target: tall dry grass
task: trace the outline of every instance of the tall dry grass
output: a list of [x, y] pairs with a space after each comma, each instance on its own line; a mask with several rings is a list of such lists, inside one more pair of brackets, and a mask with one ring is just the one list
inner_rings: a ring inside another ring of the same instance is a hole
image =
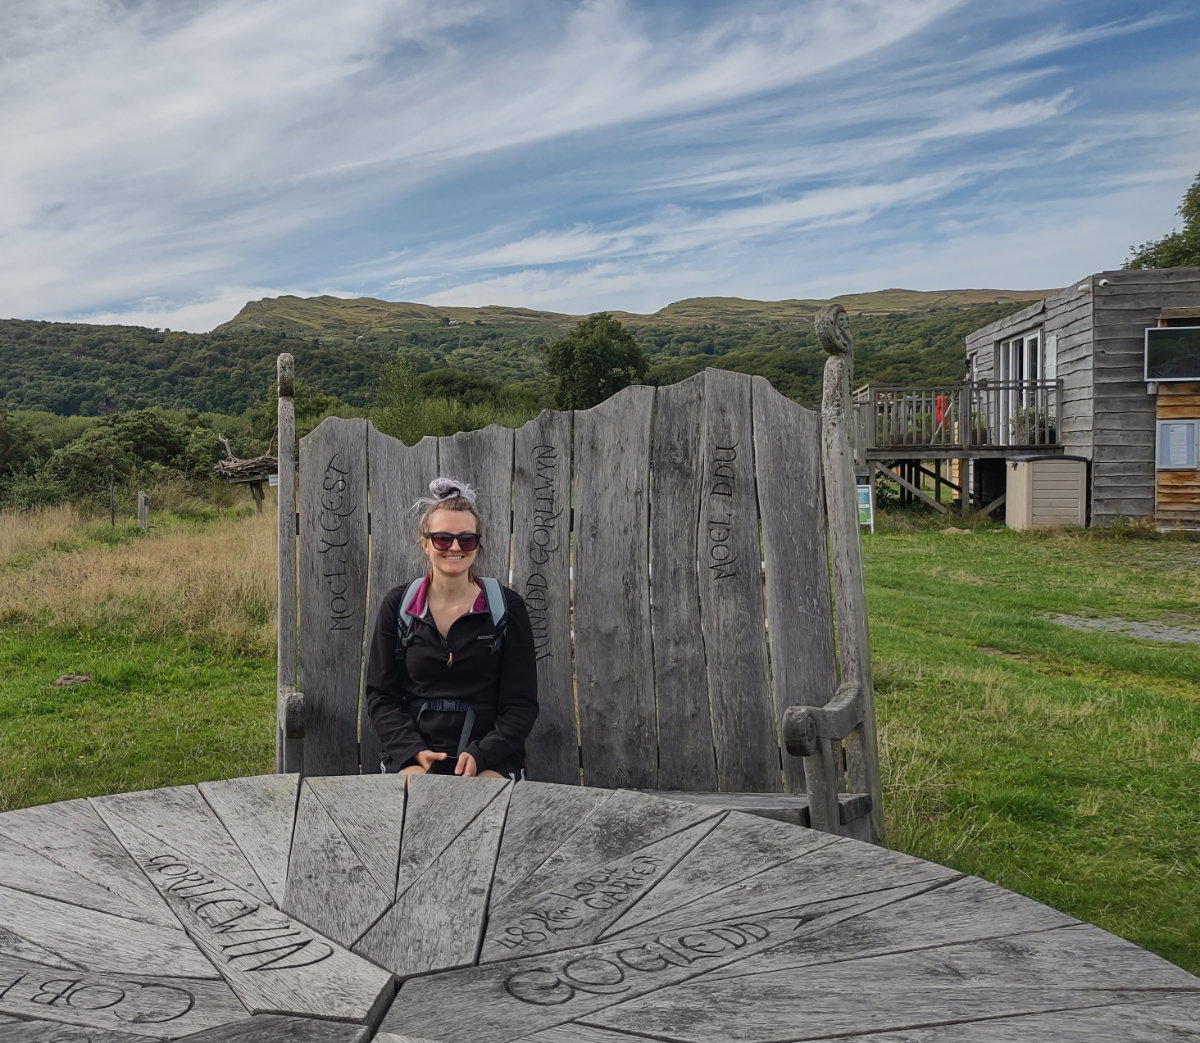
[[0, 624], [87, 630], [118, 625], [146, 636], [182, 635], [223, 654], [272, 654], [275, 637], [275, 519], [272, 511], [248, 518], [218, 518], [191, 527], [180, 523], [143, 533], [131, 529], [103, 531], [108, 527], [83, 524], [68, 507], [51, 511], [0, 515]]

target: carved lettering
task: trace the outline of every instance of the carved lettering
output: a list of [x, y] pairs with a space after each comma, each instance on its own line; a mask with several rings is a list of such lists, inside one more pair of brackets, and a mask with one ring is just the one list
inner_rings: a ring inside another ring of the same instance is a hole
[[47, 968], [10, 975], [15, 966], [31, 966], [0, 958], [0, 963], [6, 972], [0, 979], [0, 1010], [19, 1015], [38, 1018], [53, 1017], [93, 1024], [120, 1022], [127, 1024], [164, 1024], [185, 1017], [195, 1006], [195, 995], [180, 985], [133, 981], [111, 975], [77, 972], [68, 977], [46, 977]]
[[245, 972], [291, 969], [310, 966], [329, 958], [334, 952], [330, 945], [276, 911], [251, 901], [221, 882], [169, 854], [159, 854], [140, 861], [152, 881], [167, 898], [183, 905], [199, 923], [212, 931], [222, 956], [232, 968]]
[[[706, 543], [709, 559], [707, 566], [717, 580], [726, 579], [736, 575], [736, 555], [731, 544], [733, 515], [731, 507], [719, 505], [713, 501], [710, 505], [710, 516], [705, 524], [707, 538]], [[738, 442], [728, 446], [715, 445], [712, 450], [709, 492], [711, 497], [721, 497], [731, 500], [734, 496], [736, 473], [733, 465], [737, 458]]]
[[505, 988], [509, 995], [521, 1002], [539, 1006], [557, 1006], [570, 1002], [577, 994], [612, 996], [634, 991], [637, 995], [666, 983], [638, 979], [659, 974], [672, 968], [689, 968], [699, 961], [710, 960], [770, 939], [772, 931], [767, 922], [750, 921], [689, 930], [661, 936], [640, 944], [607, 951], [603, 954], [563, 959], [548, 958], [543, 965], [515, 972], [506, 979]]
[[[533, 516], [527, 551], [530, 562], [539, 567], [547, 565], [554, 555], [565, 548], [561, 528], [563, 511], [557, 496], [558, 447], [551, 445], [541, 444], [533, 447], [530, 453], [534, 474]], [[530, 576], [525, 594], [526, 606], [529, 613], [537, 659], [549, 658], [550, 624], [549, 584], [544, 573], [536, 572]]]
[[329, 631], [351, 631], [355, 629], [357, 610], [346, 595], [349, 591], [347, 557], [337, 552], [349, 545], [350, 535], [347, 520], [356, 512], [358, 504], [350, 501], [350, 470], [339, 465], [339, 454], [334, 454], [327, 464], [322, 482], [321, 511], [318, 517], [318, 526], [323, 534], [318, 541], [318, 550], [323, 559], [321, 574], [328, 599]]

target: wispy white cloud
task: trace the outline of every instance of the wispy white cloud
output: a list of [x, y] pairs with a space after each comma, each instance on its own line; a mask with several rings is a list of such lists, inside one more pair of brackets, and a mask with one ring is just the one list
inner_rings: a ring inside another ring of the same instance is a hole
[[[1069, 273], [1119, 262], [1129, 241], [1125, 213], [1169, 215], [1200, 160], [1196, 121], [1200, 86], [1191, 73], [1200, 14], [1171, 0], [1152, 0], [1132, 19], [1117, 0], [1064, 0], [1049, 14], [1036, 0], [1010, 0], [1001, 9], [954, 0], [747, 0], [739, 5], [643, 0], [442, 0], [213, 0], [167, 5], [90, 0], [9, 0], [0, 7], [0, 112], [4, 113], [5, 154], [0, 169], [0, 315], [102, 317], [202, 329], [231, 317], [236, 293], [331, 291], [349, 295], [409, 294], [448, 304], [453, 293], [574, 311], [593, 292], [596, 307], [646, 307], [648, 294], [813, 295], [812, 285], [877, 276], [892, 258], [944, 258], [943, 286], [963, 271], [958, 255], [1001, 258], [1006, 214], [1027, 200], [1043, 201], [1050, 228], [1074, 229], [1074, 245], [1045, 248]], [[1123, 212], [1091, 226], [1084, 186], [1117, 191]], [[1081, 265], [1085, 249], [1119, 252]], [[1155, 234], [1152, 215], [1135, 240]]]

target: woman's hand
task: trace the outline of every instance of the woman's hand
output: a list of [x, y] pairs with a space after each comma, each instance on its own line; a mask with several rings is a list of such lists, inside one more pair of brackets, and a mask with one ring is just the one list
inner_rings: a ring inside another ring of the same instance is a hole
[[475, 759], [465, 751], [459, 755], [455, 768], [454, 774], [468, 777], [477, 775], [477, 765]]
[[448, 755], [443, 752], [437, 752], [429, 750], [422, 750], [416, 754], [415, 759], [417, 763], [401, 770], [404, 774], [418, 774], [427, 773], [435, 762], [446, 759]]

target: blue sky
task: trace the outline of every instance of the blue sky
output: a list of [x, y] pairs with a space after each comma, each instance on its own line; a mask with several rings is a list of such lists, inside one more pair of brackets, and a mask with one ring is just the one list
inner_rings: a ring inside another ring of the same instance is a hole
[[503, 304], [578, 313], [607, 309], [649, 312], [686, 297], [817, 298], [890, 287], [1048, 289], [1123, 263], [1130, 246], [1178, 227], [1175, 208], [1200, 167], [1200, 7], [1192, 0], [789, 0], [143, 0], [4, 0], [0, 12], [0, 316], [207, 329], [232, 317], [245, 301], [278, 294], [364, 296], [458, 305]]

